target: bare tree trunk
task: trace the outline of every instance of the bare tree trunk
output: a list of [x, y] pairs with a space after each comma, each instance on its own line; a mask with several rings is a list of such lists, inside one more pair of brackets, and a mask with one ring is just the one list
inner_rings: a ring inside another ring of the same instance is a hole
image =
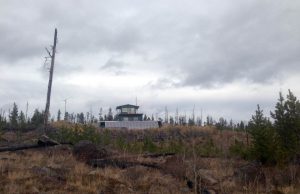
[[44, 122], [45, 130], [46, 130], [48, 123], [49, 112], [50, 104], [51, 93], [52, 83], [54, 67], [55, 57], [56, 50], [57, 36], [57, 30], [55, 27], [54, 42], [52, 49], [52, 53], [51, 55], [48, 51], [49, 56], [50, 54], [51, 59], [51, 63], [49, 79], [48, 85], [47, 98], [45, 110]]

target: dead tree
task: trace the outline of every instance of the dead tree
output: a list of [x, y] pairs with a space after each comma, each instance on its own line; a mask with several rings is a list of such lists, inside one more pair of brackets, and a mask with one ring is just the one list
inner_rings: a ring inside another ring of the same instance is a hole
[[62, 144], [71, 144], [69, 143], [60, 143], [56, 141], [51, 139], [48, 137], [44, 135], [42, 136], [41, 136], [35, 144], [25, 145], [20, 145], [5, 147], [0, 147], [0, 152], [13, 151], [23, 150], [35, 148], [42, 148], [54, 146]]
[[46, 107], [45, 107], [44, 124], [46, 130], [48, 123], [49, 112], [50, 104], [51, 93], [52, 83], [54, 67], [55, 57], [56, 50], [57, 36], [57, 30], [55, 27], [54, 39], [54, 43], [52, 47], [52, 52], [50, 52], [46, 47], [46, 50], [49, 56], [50, 59], [51, 57], [51, 63], [49, 77], [48, 87], [47, 94]]

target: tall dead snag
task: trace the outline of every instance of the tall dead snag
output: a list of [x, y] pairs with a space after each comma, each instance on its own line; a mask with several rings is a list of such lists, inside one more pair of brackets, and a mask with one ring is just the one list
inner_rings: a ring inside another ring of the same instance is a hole
[[49, 113], [50, 103], [51, 93], [52, 83], [54, 67], [55, 57], [56, 50], [57, 36], [57, 29], [55, 28], [54, 38], [54, 42], [52, 48], [52, 52], [50, 52], [46, 47], [46, 50], [49, 56], [50, 59], [51, 57], [51, 63], [49, 77], [48, 88], [47, 93], [47, 97], [45, 110], [44, 123], [45, 129], [47, 128], [48, 122]]

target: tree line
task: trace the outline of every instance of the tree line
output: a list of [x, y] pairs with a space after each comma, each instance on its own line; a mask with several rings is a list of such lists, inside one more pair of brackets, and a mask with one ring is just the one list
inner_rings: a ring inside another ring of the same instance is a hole
[[32, 117], [27, 117], [29, 116], [25, 115], [23, 111], [19, 111], [18, 107], [16, 103], [13, 103], [13, 105], [12, 109], [9, 113], [8, 118], [5, 116], [5, 112], [1, 110], [0, 115], [0, 130], [20, 130], [18, 129], [27, 130], [34, 129], [39, 127], [43, 125], [44, 119], [44, 111], [40, 111], [37, 109], [35, 109], [33, 114]]
[[[194, 118], [194, 116], [189, 118], [185, 115], [169, 116], [164, 120], [161, 118], [154, 118], [153, 114], [150, 116], [144, 113], [143, 120], [157, 120], [162, 122], [165, 124], [173, 126], [214, 126], [221, 130], [245, 130], [246, 124], [242, 121], [238, 123], [233, 123], [232, 119], [228, 121], [222, 117], [217, 121], [211, 116], [207, 116], [204, 123], [200, 117]], [[19, 109], [16, 103], [14, 101], [12, 109], [8, 114], [8, 117], [5, 116], [5, 112], [1, 110], [0, 113], [0, 130], [3, 129], [9, 130], [20, 129], [25, 130], [34, 129], [40, 127], [44, 124], [44, 118], [45, 114], [43, 110], [35, 109], [32, 117], [25, 115], [23, 111]], [[117, 115], [114, 115], [112, 108], [109, 108], [107, 113], [105, 114], [102, 108], [100, 108], [98, 115], [94, 115], [90, 112], [82, 113], [84, 112], [76, 113], [72, 113], [66, 112], [62, 113], [60, 109], [58, 111], [56, 115], [52, 116], [50, 122], [59, 121], [64, 121], [72, 123], [89, 124], [97, 123], [101, 121], [112, 121], [117, 120]]]

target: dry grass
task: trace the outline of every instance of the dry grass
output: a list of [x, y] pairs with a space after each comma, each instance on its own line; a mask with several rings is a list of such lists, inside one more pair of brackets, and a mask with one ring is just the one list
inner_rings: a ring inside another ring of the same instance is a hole
[[[293, 194], [300, 193], [299, 182], [300, 170], [298, 165], [291, 165], [284, 169], [270, 168], [264, 168], [263, 170], [266, 177], [266, 184], [259, 183], [250, 185], [237, 183], [234, 179], [234, 172], [242, 165], [246, 164], [247, 161], [235, 158], [231, 158], [228, 154], [228, 148], [236, 138], [246, 143], [246, 136], [243, 132], [224, 131], [220, 132], [214, 128], [206, 127], [182, 127], [175, 129], [184, 135], [188, 133], [192, 130], [205, 133], [208, 136], [200, 136], [183, 140], [185, 147], [191, 150], [195, 149], [194, 145], [202, 146], [207, 142], [207, 138], [212, 139], [213, 143], [222, 151], [223, 155], [211, 157], [201, 157], [196, 154], [188, 156], [184, 153], [165, 158], [145, 158], [140, 155], [114, 150], [117, 156], [123, 156], [137, 158], [137, 161], [144, 162], [155, 162], [162, 165], [162, 170], [138, 166], [122, 169], [108, 167], [103, 169], [96, 169], [78, 161], [76, 161], [72, 154], [72, 150], [67, 146], [58, 146], [54, 148], [38, 149], [14, 152], [4, 152], [0, 153], [0, 193], [66, 193], [149, 193], [153, 194], [162, 193], [194, 193], [194, 188], [188, 189], [185, 178], [194, 181], [201, 172], [206, 173], [218, 182], [212, 186], [205, 185], [206, 188], [215, 190], [219, 193], [234, 193], [241, 194], [264, 193], [275, 193], [275, 190], [287, 194]], [[158, 129], [153, 129], [152, 133], [171, 130], [169, 126]], [[23, 137], [28, 140], [36, 138], [34, 133], [30, 132]], [[13, 133], [3, 135], [12, 142], [15, 138]], [[287, 184], [275, 185], [279, 182], [286, 181], [284, 177], [288, 177]]]
[[122, 170], [116, 168], [94, 169], [80, 162], [76, 161], [72, 155], [66, 151], [59, 152], [49, 148], [46, 150], [35, 150], [13, 153], [4, 152], [0, 154], [0, 193], [75, 193], [154, 193], [180, 193], [180, 189], [185, 188], [185, 182], [177, 179], [170, 175], [162, 174], [160, 171], [139, 166]]

